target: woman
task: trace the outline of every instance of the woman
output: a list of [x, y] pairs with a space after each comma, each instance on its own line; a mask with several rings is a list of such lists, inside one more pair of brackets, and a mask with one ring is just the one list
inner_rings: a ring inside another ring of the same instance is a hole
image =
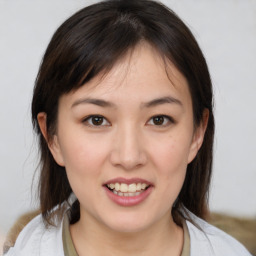
[[207, 213], [207, 200], [212, 168], [212, 151], [214, 131], [214, 120], [212, 108], [212, 87], [207, 65], [199, 47], [190, 31], [174, 13], [159, 3], [144, 0], [134, 1], [117, 1], [111, 0], [89, 6], [78, 12], [61, 25], [54, 35], [45, 53], [35, 85], [32, 106], [32, 120], [39, 138], [41, 157], [41, 173], [39, 186], [41, 214], [28, 223], [17, 239], [14, 247], [9, 249], [7, 255], [178, 255], [249, 255], [245, 248], [232, 238], [203, 221]]

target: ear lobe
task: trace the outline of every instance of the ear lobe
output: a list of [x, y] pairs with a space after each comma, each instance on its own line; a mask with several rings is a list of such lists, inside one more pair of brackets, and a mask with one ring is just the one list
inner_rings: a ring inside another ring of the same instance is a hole
[[188, 158], [188, 164], [193, 161], [193, 160], [196, 156], [203, 143], [204, 137], [208, 122], [209, 116], [209, 111], [208, 109], [204, 109], [203, 116], [202, 120], [199, 126], [197, 126], [194, 132], [193, 139], [190, 148], [190, 150]]
[[53, 135], [52, 138], [50, 138], [47, 132], [47, 123], [46, 125], [47, 118], [47, 114], [43, 112], [40, 112], [37, 116], [38, 123], [42, 134], [44, 137], [47, 143], [49, 150], [50, 150], [53, 157], [58, 165], [63, 166], [64, 166], [64, 163], [62, 155], [59, 144], [57, 135]]

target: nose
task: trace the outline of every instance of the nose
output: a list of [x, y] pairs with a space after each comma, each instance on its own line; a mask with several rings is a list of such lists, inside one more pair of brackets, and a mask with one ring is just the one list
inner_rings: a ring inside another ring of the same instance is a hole
[[137, 169], [138, 168], [145, 165], [147, 161], [147, 155], [143, 144], [142, 137], [139, 132], [139, 131], [133, 128], [127, 128], [127, 127], [124, 129], [120, 129], [115, 136], [114, 140], [113, 141], [113, 150], [111, 151], [110, 160], [113, 166], [122, 167], [120, 168], [127, 170]]

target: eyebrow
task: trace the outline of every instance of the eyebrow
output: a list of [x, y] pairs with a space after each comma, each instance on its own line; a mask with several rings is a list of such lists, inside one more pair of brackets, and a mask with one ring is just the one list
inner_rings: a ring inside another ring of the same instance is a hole
[[171, 96], [166, 96], [168, 97], [163, 97], [151, 100], [151, 101], [144, 103], [142, 103], [141, 108], [145, 108], [146, 106], [146, 108], [153, 107], [159, 105], [165, 104], [167, 103], [172, 104], [176, 104], [182, 106], [183, 106], [182, 102], [179, 100]]
[[82, 98], [84, 99], [80, 99], [74, 102], [71, 107], [72, 108], [78, 105], [83, 104], [92, 104], [103, 107], [116, 107], [116, 105], [115, 104], [104, 100], [92, 98]]
[[[170, 104], [176, 104], [182, 106], [183, 106], [182, 102], [179, 100], [171, 96], [166, 96], [168, 97], [162, 97], [155, 99], [152, 100], [148, 102], [142, 103], [140, 107], [143, 108], [148, 108], [153, 107], [155, 106], [169, 103]], [[91, 104], [96, 105], [102, 107], [111, 107], [113, 108], [117, 106], [114, 103], [100, 99], [92, 98], [82, 98], [84, 99], [80, 99], [74, 102], [71, 107], [72, 108], [78, 105], [83, 104]]]

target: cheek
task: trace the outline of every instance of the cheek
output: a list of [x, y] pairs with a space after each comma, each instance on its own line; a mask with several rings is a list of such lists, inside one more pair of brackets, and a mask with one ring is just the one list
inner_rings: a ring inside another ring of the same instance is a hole
[[92, 136], [87, 136], [76, 134], [77, 135], [62, 137], [65, 138], [61, 143], [61, 147], [62, 153], [64, 160], [65, 166], [70, 183], [74, 182], [77, 183], [86, 184], [90, 186], [92, 179], [97, 178], [102, 169], [102, 166], [107, 156], [108, 148], [107, 144], [102, 142], [99, 138], [97, 140]]
[[166, 139], [154, 144], [154, 147], [151, 148], [152, 152], [153, 162], [157, 171], [157, 183], [161, 190], [162, 195], [169, 201], [170, 201], [172, 204], [177, 197], [180, 191], [184, 181], [186, 173], [187, 166], [187, 162], [190, 146], [190, 137], [181, 134], [179, 137], [178, 134], [175, 136], [171, 136]]
[[74, 138], [69, 141], [65, 141], [65, 144], [62, 145], [62, 150], [64, 158], [66, 171], [71, 188], [74, 193], [80, 202], [90, 202], [90, 200], [94, 200], [95, 198], [92, 193], [97, 187], [101, 187], [102, 184], [100, 179], [102, 170], [104, 169], [103, 164], [104, 160], [106, 156], [106, 146], [104, 146], [104, 143], [97, 143], [96, 144], [97, 140], [91, 140], [88, 138], [84, 139], [80, 138]]
[[[161, 183], [163, 188], [167, 191], [175, 191], [181, 187], [183, 183], [185, 176], [187, 167], [187, 163], [186, 159], [183, 154], [182, 155], [183, 150], [174, 145], [166, 148], [166, 149], [168, 153], [160, 152], [159, 150], [159, 158], [156, 160], [158, 165], [159, 182]], [[174, 193], [169, 193], [172, 194]]]
[[151, 156], [153, 156], [154, 160], [153, 161], [158, 167], [157, 169], [167, 176], [171, 175], [171, 176], [177, 172], [178, 173], [182, 170], [186, 170], [187, 164], [188, 154], [189, 156], [190, 143], [187, 142], [190, 141], [184, 138], [186, 137], [171, 136], [166, 139], [154, 144], [154, 147], [151, 148], [152, 153]]

